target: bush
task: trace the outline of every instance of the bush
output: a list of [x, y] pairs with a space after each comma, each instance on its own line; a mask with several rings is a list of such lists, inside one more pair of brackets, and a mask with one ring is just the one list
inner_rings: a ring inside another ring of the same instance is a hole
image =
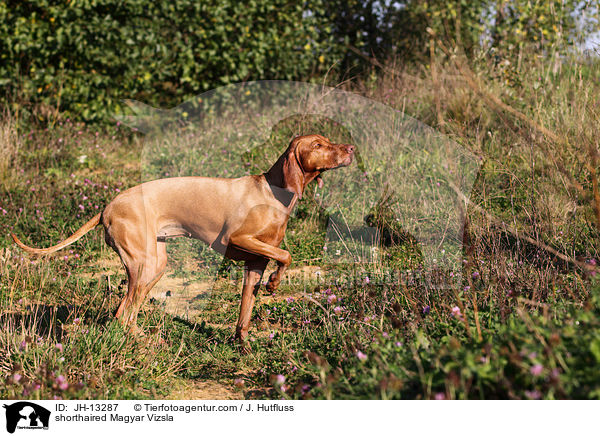
[[211, 88], [234, 82], [258, 79], [299, 79], [325, 69], [341, 50], [331, 43], [330, 28], [322, 22], [321, 14], [306, 13], [322, 9], [321, 0], [312, 0], [302, 3], [279, 0], [259, 0], [244, 4], [233, 1], [190, 2], [183, 0], [156, 2], [148, 0], [84, 0], [67, 3], [55, 0], [0, 0], [0, 98], [38, 105], [42, 108], [35, 113], [42, 118], [58, 113], [90, 119], [107, 118], [121, 107], [120, 100], [126, 98], [138, 99], [153, 105], [173, 105]]

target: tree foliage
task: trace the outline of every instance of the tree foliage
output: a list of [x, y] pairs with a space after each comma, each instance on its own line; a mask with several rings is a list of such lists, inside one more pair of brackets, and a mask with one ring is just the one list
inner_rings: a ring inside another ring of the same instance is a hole
[[302, 79], [322, 75], [334, 64], [338, 73], [359, 72], [368, 57], [383, 59], [393, 56], [409, 62], [428, 54], [430, 34], [459, 45], [469, 54], [482, 48], [509, 58], [525, 46], [538, 50], [575, 43], [577, 34], [587, 34], [598, 26], [599, 0], [580, 1], [576, 0], [406, 0], [398, 2], [387, 0], [308, 0], [297, 2], [282, 0], [253, 0], [243, 3], [232, 0], [208, 0], [200, 2], [185, 0], [156, 1], [148, 0], [0, 0], [0, 100], [25, 107], [38, 106], [37, 115], [54, 110], [86, 119], [105, 118], [121, 108], [121, 99], [138, 99], [153, 105], [172, 106], [211, 88], [230, 83], [258, 79]]
[[300, 79], [325, 70], [332, 60], [339, 58], [340, 48], [331, 43], [331, 33], [326, 24], [319, 22], [322, 0], [309, 0], [305, 4], [283, 0], [254, 0], [242, 3], [232, 0], [213, 0], [198, 2], [183, 0], [158, 1], [142, 0], [0, 0], [0, 95], [22, 102], [33, 102], [52, 107], [89, 119], [105, 116], [120, 107], [122, 98], [140, 99], [151, 104], [172, 105], [208, 89], [228, 83], [257, 79]]
[[[440, 39], [459, 45], [468, 54], [480, 49], [493, 49], [508, 56], [514, 56], [516, 48], [525, 47], [542, 50], [552, 47], [566, 48], [589, 36], [598, 26], [599, 0], [472, 0], [406, 0], [401, 2], [366, 0], [332, 0], [326, 4], [326, 12], [332, 22], [336, 39], [361, 50], [363, 55], [385, 58], [389, 56], [397, 56], [403, 59], [417, 59], [427, 54], [431, 31]], [[347, 52], [347, 56], [353, 57], [352, 52]], [[346, 65], [352, 65], [351, 61], [346, 60]]]

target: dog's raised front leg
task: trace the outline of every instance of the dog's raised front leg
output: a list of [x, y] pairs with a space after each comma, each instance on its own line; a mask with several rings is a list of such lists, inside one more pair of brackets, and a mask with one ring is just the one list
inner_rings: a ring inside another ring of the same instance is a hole
[[272, 292], [276, 291], [281, 281], [282, 277], [288, 266], [288, 265], [278, 263], [278, 268], [270, 276], [266, 285], [266, 289], [268, 292]]
[[239, 237], [232, 237], [230, 243], [238, 248], [251, 253], [260, 255], [277, 261], [278, 265], [277, 269], [270, 277], [267, 284], [267, 290], [271, 292], [276, 290], [281, 280], [283, 274], [287, 268], [291, 263], [292, 258], [288, 251], [269, 245], [251, 236]]

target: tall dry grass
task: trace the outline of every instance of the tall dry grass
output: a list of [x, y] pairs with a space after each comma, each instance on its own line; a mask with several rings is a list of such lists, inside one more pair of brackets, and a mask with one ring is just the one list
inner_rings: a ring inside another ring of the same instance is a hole
[[6, 109], [0, 116], [0, 183], [8, 188], [12, 186], [16, 181], [16, 173], [15, 166], [21, 143], [17, 127], [17, 122], [13, 115]]
[[557, 291], [575, 296], [583, 292], [585, 279], [596, 271], [594, 266], [599, 254], [600, 197], [597, 180], [598, 139], [600, 135], [599, 103], [600, 87], [594, 79], [600, 67], [597, 61], [576, 53], [552, 52], [544, 56], [523, 53], [518, 62], [481, 55], [477, 58], [466, 59], [458, 48], [451, 48], [432, 37], [429, 61], [417, 67], [404, 65], [397, 61], [384, 62], [373, 60], [373, 74], [354, 86], [356, 91], [390, 105], [432, 126], [484, 160], [472, 193], [468, 193], [470, 207], [467, 213], [465, 251], [469, 259], [465, 269], [472, 272], [485, 269], [493, 292], [496, 287], [499, 296], [523, 287], [528, 297], [540, 302]]

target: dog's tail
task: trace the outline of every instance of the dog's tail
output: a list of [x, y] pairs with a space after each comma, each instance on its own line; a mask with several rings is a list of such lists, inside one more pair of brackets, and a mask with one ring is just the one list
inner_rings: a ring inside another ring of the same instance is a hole
[[72, 235], [63, 241], [51, 247], [45, 248], [36, 248], [27, 246], [21, 241], [18, 238], [15, 234], [11, 233], [11, 235], [15, 243], [24, 250], [30, 253], [39, 255], [53, 253], [73, 243], [100, 224], [102, 213], [99, 213], [86, 223]]

